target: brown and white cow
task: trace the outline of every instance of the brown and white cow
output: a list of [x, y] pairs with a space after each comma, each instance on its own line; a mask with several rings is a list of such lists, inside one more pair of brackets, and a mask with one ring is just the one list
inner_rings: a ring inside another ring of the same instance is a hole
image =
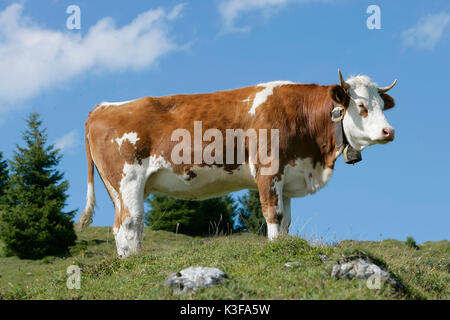
[[[267, 223], [269, 240], [288, 232], [291, 218], [290, 198], [311, 194], [326, 185], [333, 171], [335, 161], [342, 154], [344, 145], [338, 145], [335, 135], [335, 124], [331, 119], [331, 112], [337, 105], [343, 108], [342, 127], [347, 143], [359, 152], [369, 145], [393, 141], [394, 131], [382, 112], [394, 106], [394, 99], [385, 93], [395, 85], [379, 88], [366, 76], [354, 76], [344, 81], [339, 71], [340, 85], [298, 84], [286, 81], [276, 81], [239, 89], [203, 94], [175, 95], [160, 97], [148, 97], [120, 103], [101, 103], [91, 112], [86, 123], [86, 148], [88, 168], [88, 180], [87, 203], [79, 222], [80, 228], [91, 224], [95, 202], [94, 187], [94, 163], [114, 204], [116, 212], [113, 230], [119, 257], [126, 257], [140, 249], [144, 222], [144, 201], [153, 191], [183, 199], [200, 200], [247, 188], [258, 189], [263, 213]], [[260, 140], [256, 146], [249, 141], [256, 136]], [[239, 151], [243, 151], [242, 161], [238, 161]], [[190, 147], [180, 149], [181, 142]], [[272, 132], [271, 139], [262, 139]]]

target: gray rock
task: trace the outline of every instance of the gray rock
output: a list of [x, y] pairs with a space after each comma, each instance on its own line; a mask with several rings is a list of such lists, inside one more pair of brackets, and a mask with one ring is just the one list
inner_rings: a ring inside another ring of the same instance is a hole
[[166, 279], [165, 285], [173, 288], [174, 293], [182, 293], [200, 288], [207, 287], [211, 287], [227, 278], [227, 276], [224, 272], [217, 268], [201, 267], [190, 267], [175, 273], [171, 274], [167, 280]]
[[298, 261], [292, 261], [294, 262], [289, 262], [284, 264], [284, 267], [291, 268], [289, 267], [298, 266], [300, 265], [300, 262]]
[[324, 254], [319, 254], [318, 256], [323, 263], [328, 262], [329, 260], [328, 256]]
[[376, 276], [380, 281], [382, 283], [390, 282], [393, 285], [397, 285], [396, 281], [389, 273], [367, 259], [362, 258], [358, 258], [349, 262], [334, 264], [331, 275], [337, 279], [341, 278], [352, 279], [368, 279], [373, 276]]

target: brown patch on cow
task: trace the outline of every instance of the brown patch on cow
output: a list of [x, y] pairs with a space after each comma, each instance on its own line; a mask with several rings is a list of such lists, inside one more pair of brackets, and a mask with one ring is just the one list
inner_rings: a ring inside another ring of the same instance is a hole
[[384, 110], [388, 110], [394, 107], [395, 105], [395, 101], [392, 96], [389, 95], [385, 93], [381, 93], [380, 95], [384, 102]]
[[189, 181], [193, 179], [198, 175], [196, 174], [191, 170], [188, 170], [186, 173], [186, 174], [188, 177], [184, 180]]

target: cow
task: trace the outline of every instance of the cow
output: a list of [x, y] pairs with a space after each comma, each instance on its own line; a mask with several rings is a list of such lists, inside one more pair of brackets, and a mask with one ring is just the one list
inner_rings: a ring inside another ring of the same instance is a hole
[[[77, 225], [82, 229], [91, 223], [95, 205], [94, 182], [94, 166], [98, 172], [115, 207], [115, 220], [113, 228], [118, 256], [124, 258], [140, 250], [144, 225], [144, 201], [153, 191], [181, 199], [201, 200], [244, 189], [258, 189], [269, 240], [288, 233], [291, 220], [291, 198], [312, 194], [325, 186], [333, 173], [335, 162], [343, 154], [347, 156], [349, 164], [358, 161], [360, 152], [370, 145], [387, 143], [394, 140], [394, 129], [387, 121], [383, 112], [394, 107], [394, 99], [386, 93], [394, 86], [397, 80], [387, 87], [378, 87], [367, 75], [352, 76], [344, 80], [339, 69], [340, 85], [301, 84], [285, 81], [275, 81], [238, 89], [202, 94], [182, 94], [159, 97], [147, 97], [119, 103], [104, 102], [96, 106], [88, 115], [85, 139], [88, 173], [86, 206]], [[225, 146], [222, 140], [229, 137]]]

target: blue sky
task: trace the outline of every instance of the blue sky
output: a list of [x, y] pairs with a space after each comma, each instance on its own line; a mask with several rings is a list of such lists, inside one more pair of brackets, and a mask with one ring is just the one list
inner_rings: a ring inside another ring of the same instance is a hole
[[[145, 96], [160, 96], [169, 94], [207, 92], [241, 87], [272, 80], [287, 80], [306, 83], [332, 84], [338, 82], [337, 68], [341, 69], [345, 77], [355, 74], [365, 74], [384, 87], [398, 77], [398, 84], [390, 93], [396, 100], [396, 107], [386, 112], [387, 120], [396, 128], [396, 141], [387, 145], [370, 147], [363, 152], [363, 161], [353, 166], [347, 165], [339, 158], [333, 177], [326, 187], [314, 195], [293, 200], [293, 224], [290, 231], [310, 238], [372, 240], [391, 238], [403, 240], [409, 235], [420, 241], [450, 239], [450, 127], [448, 118], [450, 95], [450, 3], [446, 1], [306, 1], [298, 0], [138, 1], [65, 1], [61, 0], [19, 1], [0, 0], [0, 150], [9, 160], [17, 143], [22, 144], [21, 137], [27, 115], [32, 111], [40, 113], [48, 130], [49, 141], [61, 147], [64, 156], [60, 166], [70, 183], [68, 209], [79, 209], [76, 220], [85, 204], [86, 182], [86, 164], [84, 146], [84, 123], [90, 110], [101, 101], [120, 101]], [[112, 225], [114, 220], [113, 206], [98, 176], [96, 178], [97, 207], [93, 225]], [[81, 30], [68, 30], [66, 8], [73, 3], [81, 8]], [[367, 29], [367, 6], [377, 4], [381, 11], [381, 29]]]

